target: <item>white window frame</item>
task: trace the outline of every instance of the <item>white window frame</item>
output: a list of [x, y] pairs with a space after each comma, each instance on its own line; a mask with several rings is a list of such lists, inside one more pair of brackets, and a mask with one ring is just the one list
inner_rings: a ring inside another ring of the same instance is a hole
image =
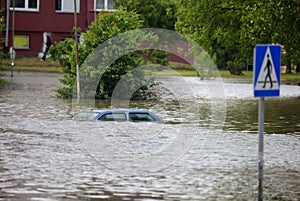
[[[29, 8], [29, 0], [25, 0], [25, 6], [24, 8], [16, 7], [15, 8], [16, 11], [39, 11], [40, 0], [36, 0], [37, 2], [37, 8]], [[10, 10], [13, 10], [13, 7], [10, 6]], [[11, 3], [12, 0], [10, 0]]]
[[[70, 10], [65, 10], [64, 6], [64, 2], [72, 2], [70, 3], [74, 4], [74, 1], [72, 0], [61, 0], [61, 10], [55, 10], [56, 12], [65, 13], [73, 13], [74, 11], [74, 9]], [[77, 13], [81, 12], [80, 11], [80, 0], [76, 0], [76, 5]]]
[[94, 10], [99, 11], [115, 11], [115, 9], [108, 9], [108, 2], [111, 0], [104, 0], [104, 8], [102, 9], [97, 9], [97, 0], [94, 0]]

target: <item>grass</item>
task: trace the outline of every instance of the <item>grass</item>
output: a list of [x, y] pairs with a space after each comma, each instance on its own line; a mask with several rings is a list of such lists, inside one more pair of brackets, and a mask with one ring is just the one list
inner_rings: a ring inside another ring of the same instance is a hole
[[[34, 71], [51, 72], [55, 72], [59, 73], [61, 72], [60, 67], [48, 66], [50, 67], [45, 66], [47, 67], [43, 67], [27, 66], [14, 66], [13, 69], [15, 71]], [[11, 70], [11, 66], [8, 66], [3, 69], [5, 70]]]
[[[56, 61], [54, 62], [49, 59], [44, 62], [41, 62], [39, 57], [23, 57], [25, 58], [15, 59], [14, 64], [14, 70], [17, 71], [36, 71], [55, 72], [60, 72], [60, 65], [58, 61]], [[4, 70], [11, 70], [11, 61], [9, 60], [8, 59], [7, 64], [4, 68]]]
[[194, 67], [192, 65], [188, 64], [179, 63], [173, 62], [169, 62], [168, 67], [172, 68], [172, 69], [180, 71], [180, 70], [185, 71], [196, 71]]
[[5, 85], [10, 83], [4, 80], [0, 79], [0, 85]]
[[230, 72], [226, 70], [219, 70], [219, 73], [222, 78], [240, 78], [251, 79], [253, 78], [253, 74], [252, 71], [243, 71], [243, 75], [234, 75], [230, 74]]
[[[6, 81], [2, 79], [1, 80], [1, 76], [0, 79], [0, 88], [1, 90], [1, 86], [7, 85], [11, 83]], [[0, 72], [0, 76], [2, 75]]]
[[15, 66], [30, 67], [60, 67], [60, 63], [57, 61], [54, 62], [50, 60], [52, 59], [48, 59], [44, 62], [41, 62], [39, 57], [23, 57], [25, 58], [16, 59], [15, 62]]
[[292, 73], [294, 74], [281, 74], [281, 82], [283, 83], [290, 84], [294, 84], [298, 83], [299, 85], [300, 81], [300, 74]]
[[174, 71], [170, 69], [171, 70], [165, 70], [156, 72], [155, 75], [158, 76], [186, 76], [193, 77], [198, 76], [198, 75], [197, 71], [192, 71], [182, 70], [178, 70]]
[[[35, 71], [56, 72], [60, 73], [60, 63], [57, 61], [54, 62], [47, 58], [46, 62], [41, 62], [39, 57], [26, 57], [15, 60], [14, 71]], [[169, 69], [164, 68], [160, 69], [157, 66], [157, 71], [155, 74], [159, 76], [198, 76], [198, 72], [194, 68], [194, 67], [188, 64], [177, 63], [175, 62], [170, 62], [168, 66]], [[252, 71], [244, 71], [243, 74], [245, 74], [240, 76], [236, 75], [231, 75], [229, 71], [225, 70], [219, 70], [219, 75], [223, 78], [231, 78], [248, 79], [252, 79], [253, 75]], [[281, 74], [281, 83], [300, 83], [300, 74], [293, 73], [291, 74]], [[11, 70], [10, 62], [8, 59], [7, 63], [8, 63], [4, 69], [7, 70]]]
[[[160, 71], [155, 75], [170, 76], [174, 75], [189, 76], [199, 76], [199, 74], [193, 66], [188, 64], [184, 64], [180, 63], [170, 62], [168, 66], [168, 67], [172, 69], [168, 70], [168, 69], [161, 71]], [[229, 71], [225, 70], [219, 70], [218, 72], [220, 77], [225, 78], [252, 78], [252, 72], [248, 71], [242, 72], [245, 74], [241, 76], [237, 75], [231, 75]], [[175, 70], [176, 72], [172, 71]]]
[[[221, 77], [226, 78], [240, 78], [253, 79], [253, 72], [251, 71], [243, 71], [243, 74], [245, 74], [241, 76], [235, 75], [231, 75], [229, 71], [219, 71]], [[281, 73], [281, 82], [285, 82], [283, 83], [289, 82], [293, 82], [300, 83], [300, 74], [294, 73], [291, 74]]]
[[[176, 70], [179, 75], [184, 76], [198, 76], [198, 74], [197, 72], [191, 65], [187, 64], [180, 64], [172, 62], [171, 61], [168, 67], [173, 68], [171, 69]], [[243, 71], [243, 75], [233, 75], [227, 70], [218, 70], [220, 77], [225, 78], [230, 78], [249, 79], [253, 79], [253, 72], [251, 71]], [[294, 72], [294, 73], [289, 74], [283, 73], [281, 75], [281, 81], [282, 83], [291, 84], [295, 84], [300, 83], [300, 74], [298, 74]], [[166, 75], [164, 76], [172, 75], [176, 75], [175, 73], [170, 70], [166, 70], [158, 73], [158, 75]]]

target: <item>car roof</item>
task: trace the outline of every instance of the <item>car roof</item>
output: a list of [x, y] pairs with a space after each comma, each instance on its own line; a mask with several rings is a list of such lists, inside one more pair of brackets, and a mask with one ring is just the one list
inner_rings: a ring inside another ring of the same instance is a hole
[[78, 114], [88, 113], [93, 114], [97, 115], [96, 116], [92, 118], [98, 118], [103, 115], [113, 113], [123, 113], [128, 114], [133, 113], [138, 114], [138, 113], [142, 114], [145, 113], [151, 115], [157, 121], [162, 121], [162, 119], [157, 115], [153, 112], [149, 110], [145, 109], [89, 109], [79, 112]]
[[142, 112], [142, 113], [146, 112], [147, 113], [151, 111], [144, 109], [104, 109], [106, 110], [100, 109], [91, 109], [89, 110], [85, 110], [82, 112], [86, 112], [99, 113], [110, 112], [114, 113], [115, 112], [123, 112], [121, 113], [128, 112], [135, 112], [137, 113]]

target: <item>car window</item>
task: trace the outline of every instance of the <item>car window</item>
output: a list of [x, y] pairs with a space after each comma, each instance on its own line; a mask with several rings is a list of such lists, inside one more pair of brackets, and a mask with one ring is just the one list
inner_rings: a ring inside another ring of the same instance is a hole
[[109, 114], [105, 114], [101, 116], [99, 120], [104, 121], [126, 121], [126, 117], [125, 113], [107, 113]]
[[146, 113], [129, 113], [130, 122], [131, 121], [135, 122], [142, 121], [155, 121], [155, 120], [150, 114]]
[[76, 119], [85, 120], [93, 120], [98, 114], [99, 113], [91, 112], [81, 112], [74, 115], [75, 120]]

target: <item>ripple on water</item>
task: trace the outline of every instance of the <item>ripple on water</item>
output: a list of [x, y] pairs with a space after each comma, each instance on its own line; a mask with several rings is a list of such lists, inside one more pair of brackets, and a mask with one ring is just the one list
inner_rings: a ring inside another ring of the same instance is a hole
[[[0, 92], [0, 200], [98, 200], [104, 199], [129, 200], [253, 200], [257, 198], [257, 119], [257, 101], [252, 99], [252, 88], [250, 84], [225, 83], [226, 105], [226, 116], [224, 130], [220, 129], [220, 123], [211, 121], [211, 100], [206, 98], [208, 91], [205, 82], [192, 78], [184, 78], [189, 85], [195, 89], [196, 99], [180, 104], [173, 100], [160, 100], [160, 104], [145, 102], [145, 106], [164, 116], [169, 124], [98, 123], [94, 122], [74, 122], [71, 118], [72, 111], [70, 103], [55, 99], [53, 89], [59, 85], [57, 79], [60, 75], [46, 74], [21, 74], [13, 78], [17, 85], [9, 86], [12, 88]], [[295, 200], [299, 198], [300, 161], [298, 156], [300, 152], [299, 125], [298, 121], [299, 113], [299, 89], [292, 86], [282, 86], [283, 99], [267, 100], [268, 105], [273, 105], [265, 109], [273, 114], [268, 117], [266, 127], [268, 134], [265, 135], [265, 200]], [[191, 108], [186, 108], [187, 114], [180, 114], [181, 108], [193, 104], [199, 104], [199, 113], [194, 113]], [[169, 78], [175, 90], [178, 83], [175, 78]], [[282, 134], [283, 130], [293, 135]], [[167, 97], [174, 97], [170, 92]], [[134, 103], [137, 108], [141, 103]], [[286, 109], [288, 104], [293, 109]], [[209, 126], [216, 123], [215, 127]]]

